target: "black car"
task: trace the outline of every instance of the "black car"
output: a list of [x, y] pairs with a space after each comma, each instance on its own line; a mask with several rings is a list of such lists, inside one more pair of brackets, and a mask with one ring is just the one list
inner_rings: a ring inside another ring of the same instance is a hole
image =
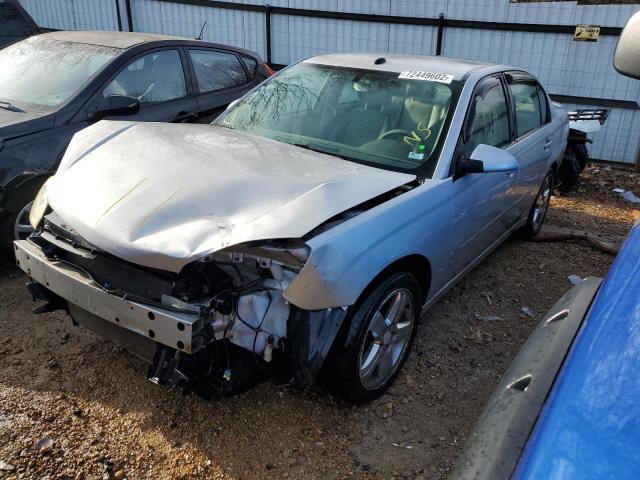
[[139, 33], [83, 31], [63, 31], [37, 35], [0, 49], [0, 246], [8, 256], [13, 239], [26, 237], [30, 231], [28, 216], [31, 201], [45, 180], [56, 168], [74, 134], [92, 123], [104, 118], [168, 122], [210, 122], [231, 102], [244, 94], [273, 73], [256, 53], [237, 48], [181, 38]]
[[41, 33], [39, 27], [24, 9], [17, 0], [0, 0], [0, 48], [35, 34]]

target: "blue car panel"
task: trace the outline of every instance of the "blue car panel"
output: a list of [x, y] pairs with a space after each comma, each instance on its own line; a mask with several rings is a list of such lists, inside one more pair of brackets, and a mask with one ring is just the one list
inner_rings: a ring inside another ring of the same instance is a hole
[[514, 477], [519, 479], [638, 478], [640, 469], [640, 221], [632, 230], [601, 288], [591, 309], [576, 338], [524, 451]]

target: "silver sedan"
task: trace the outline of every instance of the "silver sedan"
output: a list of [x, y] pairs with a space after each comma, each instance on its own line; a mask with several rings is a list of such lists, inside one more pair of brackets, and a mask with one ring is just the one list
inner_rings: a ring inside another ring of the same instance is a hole
[[75, 135], [58, 170], [35, 199], [30, 220], [37, 233], [15, 244], [18, 263], [33, 279], [30, 288], [35, 297], [48, 301], [40, 310], [67, 309], [74, 321], [118, 342], [150, 363], [148, 378], [159, 383], [185, 386], [211, 398], [233, 394], [276, 370], [304, 385], [320, 380], [353, 403], [370, 400], [385, 391], [400, 371], [410, 349], [422, 313], [513, 232], [532, 237], [541, 229], [568, 132], [567, 113], [554, 103], [534, 76], [520, 69], [445, 58], [402, 55], [340, 54], [315, 57], [288, 67], [231, 105], [212, 125], [192, 125], [102, 121]]

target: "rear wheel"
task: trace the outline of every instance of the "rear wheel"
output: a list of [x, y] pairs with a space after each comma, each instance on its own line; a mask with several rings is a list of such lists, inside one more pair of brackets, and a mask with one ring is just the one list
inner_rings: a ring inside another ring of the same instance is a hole
[[573, 143], [572, 147], [577, 160], [581, 167], [581, 171], [584, 169], [588, 161], [589, 157], [588, 151], [587, 147], [585, 143]]
[[559, 184], [558, 189], [559, 193], [563, 195], [569, 193], [578, 181], [580, 173], [582, 172], [588, 158], [588, 154], [584, 145], [576, 144], [569, 144], [566, 149], [558, 173], [557, 179]]
[[543, 181], [530, 212], [525, 226], [520, 229], [520, 236], [524, 238], [530, 238], [538, 234], [541, 229], [547, 214], [551, 196], [553, 183], [553, 176], [552, 172], [549, 172]]
[[415, 276], [406, 272], [400, 272], [393, 275], [381, 283], [353, 308], [341, 333], [336, 340], [332, 354], [325, 371], [325, 381], [336, 394], [353, 403], [361, 403], [374, 399], [386, 391], [400, 372], [410, 350], [417, 328], [421, 304], [420, 299], [420, 288]]

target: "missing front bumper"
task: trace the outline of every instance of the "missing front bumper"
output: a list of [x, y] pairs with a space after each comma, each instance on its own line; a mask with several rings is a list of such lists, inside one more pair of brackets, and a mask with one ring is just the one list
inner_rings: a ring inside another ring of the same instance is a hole
[[196, 351], [202, 344], [198, 332], [202, 327], [202, 321], [199, 315], [177, 312], [155, 306], [143, 304], [109, 293], [92, 279], [89, 273], [69, 263], [46, 257], [40, 248], [29, 240], [14, 241], [17, 264], [25, 273], [44, 287], [68, 302], [119, 327], [130, 331], [169, 347], [188, 353]]

